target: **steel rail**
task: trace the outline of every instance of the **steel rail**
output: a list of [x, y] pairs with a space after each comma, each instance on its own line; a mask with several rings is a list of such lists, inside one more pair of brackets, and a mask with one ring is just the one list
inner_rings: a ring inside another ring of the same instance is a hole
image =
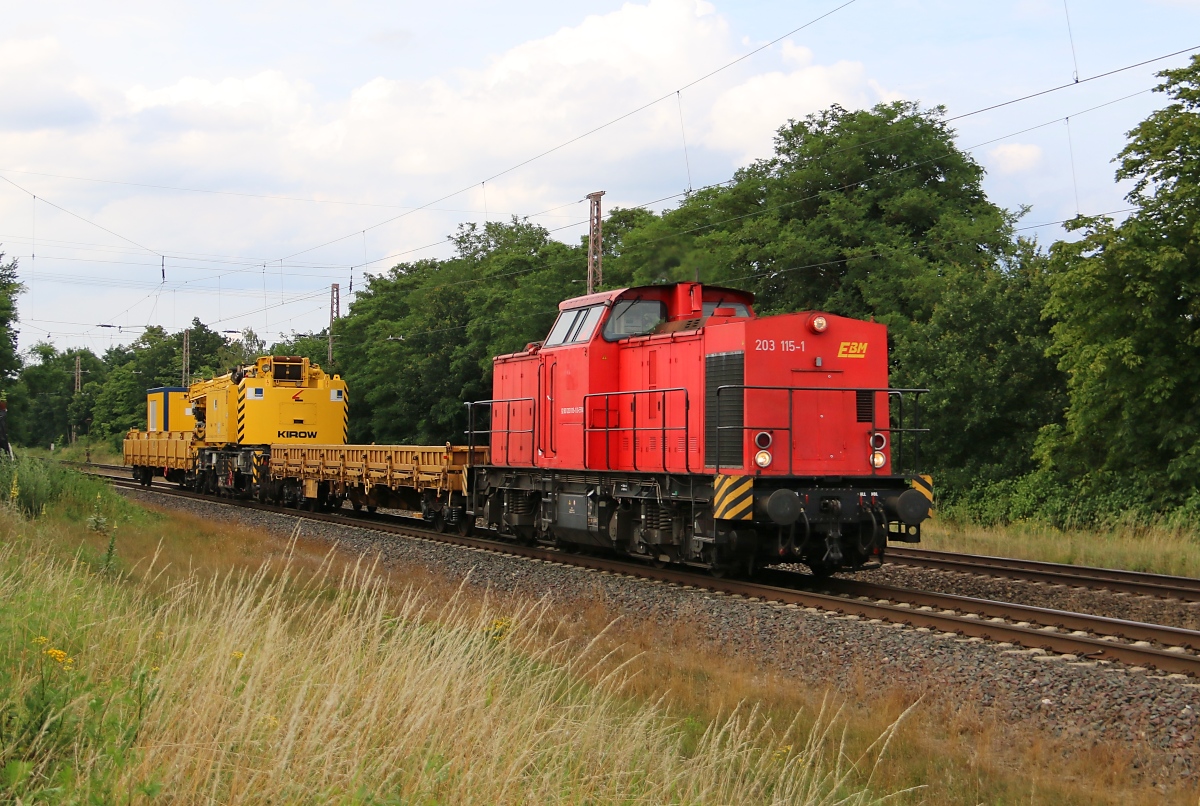
[[[1020, 623], [1035, 624], [1041, 629], [1051, 628], [1081, 631], [1133, 641], [1155, 642], [1166, 647], [1200, 650], [1200, 631], [1156, 624], [965, 596], [875, 584], [855, 579], [830, 578], [823, 581], [819, 587], [820, 592], [828, 592], [838, 596], [863, 596], [878, 600], [906, 603], [918, 607], [931, 607], [989, 618], [998, 618]], [[808, 579], [804, 574], [783, 572], [790, 576]], [[780, 583], [787, 588], [786, 578], [780, 575]]]
[[[726, 594], [817, 609], [870, 620], [879, 620], [1011, 644], [1102, 661], [1113, 661], [1175, 673], [1200, 676], [1200, 657], [1148, 646], [1124, 644], [1089, 636], [1054, 633], [1032, 626], [982, 620], [976, 616], [914, 609], [911, 604], [871, 601], [861, 588], [855, 589], [863, 599], [734, 579], [715, 578], [705, 574], [671, 567], [657, 568], [649, 564], [585, 554], [569, 554], [553, 549], [515, 544], [482, 538], [428, 531], [397, 523], [387, 515], [351, 515], [296, 510], [244, 500], [207, 496], [157, 483], [148, 488], [133, 480], [98, 474], [115, 482], [117, 486], [278, 514], [460, 546], [506, 555]], [[1012, 610], [1022, 606], [992, 603]], [[927, 595], [916, 591], [903, 591], [907, 595]], [[1081, 618], [1100, 619], [1076, 614], [1063, 614]], [[1189, 645], [1200, 638], [1200, 634], [1188, 639]], [[1054, 615], [1063, 611], [1043, 611]]]
[[1047, 562], [896, 547], [889, 547], [886, 554], [886, 562], [898, 565], [921, 567], [1013, 578], [1024, 580], [1077, 586], [1165, 598], [1175, 598], [1187, 601], [1200, 601], [1200, 579]]

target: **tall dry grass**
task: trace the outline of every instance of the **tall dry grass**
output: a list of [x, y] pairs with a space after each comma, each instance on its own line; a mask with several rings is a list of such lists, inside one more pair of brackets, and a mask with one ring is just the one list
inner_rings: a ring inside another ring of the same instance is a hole
[[830, 714], [801, 736], [795, 726], [774, 726], [753, 710], [738, 710], [706, 723], [675, 720], [662, 704], [626, 696], [627, 669], [593, 646], [544, 640], [551, 614], [543, 602], [504, 612], [389, 591], [367, 565], [350, 565], [339, 576], [261, 570], [205, 576], [195, 572], [162, 586], [102, 572], [47, 551], [36, 527], [6, 512], [0, 518], [7, 535], [0, 556], [0, 658], [4, 659], [1, 784], [9, 797], [136, 802], [305, 803], [868, 803], [872, 772], [890, 732], [856, 765], [838, 751]]
[[979, 526], [934, 518], [922, 528], [922, 548], [1018, 558], [1077, 565], [1122, 569], [1179, 576], [1200, 577], [1200, 535], [1190, 528], [1132, 523], [1076, 530], [1063, 530], [1037, 523], [1018, 523], [1001, 526]]

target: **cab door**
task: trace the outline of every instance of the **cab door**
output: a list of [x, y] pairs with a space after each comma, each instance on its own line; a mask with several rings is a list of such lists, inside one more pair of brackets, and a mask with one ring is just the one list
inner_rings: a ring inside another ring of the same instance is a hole
[[556, 406], [557, 388], [557, 355], [548, 355], [543, 358], [539, 380], [539, 426], [538, 442], [539, 456], [553, 461], [557, 450], [557, 410]]

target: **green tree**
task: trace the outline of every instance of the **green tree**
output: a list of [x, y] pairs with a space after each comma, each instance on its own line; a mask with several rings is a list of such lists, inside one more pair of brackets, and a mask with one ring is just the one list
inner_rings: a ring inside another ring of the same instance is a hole
[[78, 395], [74, 392], [76, 358], [80, 361], [81, 377], [93, 385], [103, 382], [107, 370], [101, 359], [86, 349], [72, 349], [61, 353], [49, 342], [39, 342], [31, 349], [16, 384], [20, 391], [10, 408], [12, 440], [20, 444], [46, 447], [53, 443], [60, 444], [74, 432], [77, 436], [88, 432], [91, 415], [91, 394], [82, 392]]
[[[295, 355], [309, 358], [310, 362], [321, 366], [327, 371], [334, 372], [336, 368], [328, 367], [328, 327], [316, 333], [300, 333], [294, 332], [288, 337], [271, 345], [269, 352], [273, 355]], [[335, 340], [342, 338], [340, 333], [335, 333]]]
[[1082, 238], [1053, 245], [1048, 313], [1055, 318], [1052, 351], [1068, 376], [1069, 404], [1065, 427], [1047, 432], [1044, 453], [1049, 466], [1083, 482], [1122, 483], [1155, 508], [1177, 504], [1196, 494], [1200, 460], [1200, 357], [1200, 57], [1194, 56], [1187, 66], [1158, 74], [1165, 80], [1156, 88], [1173, 100], [1130, 131], [1130, 141], [1120, 155], [1117, 178], [1136, 180], [1128, 199], [1138, 209], [1119, 225], [1105, 218], [1078, 218], [1071, 226]]
[[18, 260], [14, 257], [5, 264], [4, 253], [0, 251], [0, 385], [13, 378], [22, 365], [17, 350], [17, 333], [14, 327], [17, 321], [17, 308], [16, 298], [25, 288], [17, 279]]
[[222, 373], [236, 367], [253, 363], [257, 358], [265, 354], [266, 347], [265, 342], [248, 326], [237, 337], [226, 340], [222, 347], [217, 350], [215, 360], [223, 368]]
[[448, 260], [428, 260], [396, 266], [385, 275], [369, 278], [366, 290], [357, 296], [349, 313], [336, 327], [335, 358], [347, 381], [351, 398], [351, 439], [368, 441], [437, 443], [461, 440], [467, 423], [464, 401], [490, 398], [491, 357], [523, 348], [527, 343], [544, 338], [556, 315], [559, 300], [582, 294], [586, 263], [582, 250], [551, 240], [546, 229], [521, 220], [463, 225], [452, 240], [457, 254]]

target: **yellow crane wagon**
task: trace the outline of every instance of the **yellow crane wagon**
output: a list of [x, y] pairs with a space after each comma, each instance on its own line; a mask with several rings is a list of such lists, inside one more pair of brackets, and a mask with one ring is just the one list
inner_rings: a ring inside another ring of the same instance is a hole
[[262, 356], [252, 365], [237, 368], [231, 373], [191, 385], [189, 397], [196, 422], [197, 459], [193, 485], [198, 491], [234, 495], [248, 494], [265, 500], [270, 492], [266, 483], [272, 445], [345, 444], [347, 431], [348, 399], [345, 382], [337, 375], [330, 376], [303, 356]]

